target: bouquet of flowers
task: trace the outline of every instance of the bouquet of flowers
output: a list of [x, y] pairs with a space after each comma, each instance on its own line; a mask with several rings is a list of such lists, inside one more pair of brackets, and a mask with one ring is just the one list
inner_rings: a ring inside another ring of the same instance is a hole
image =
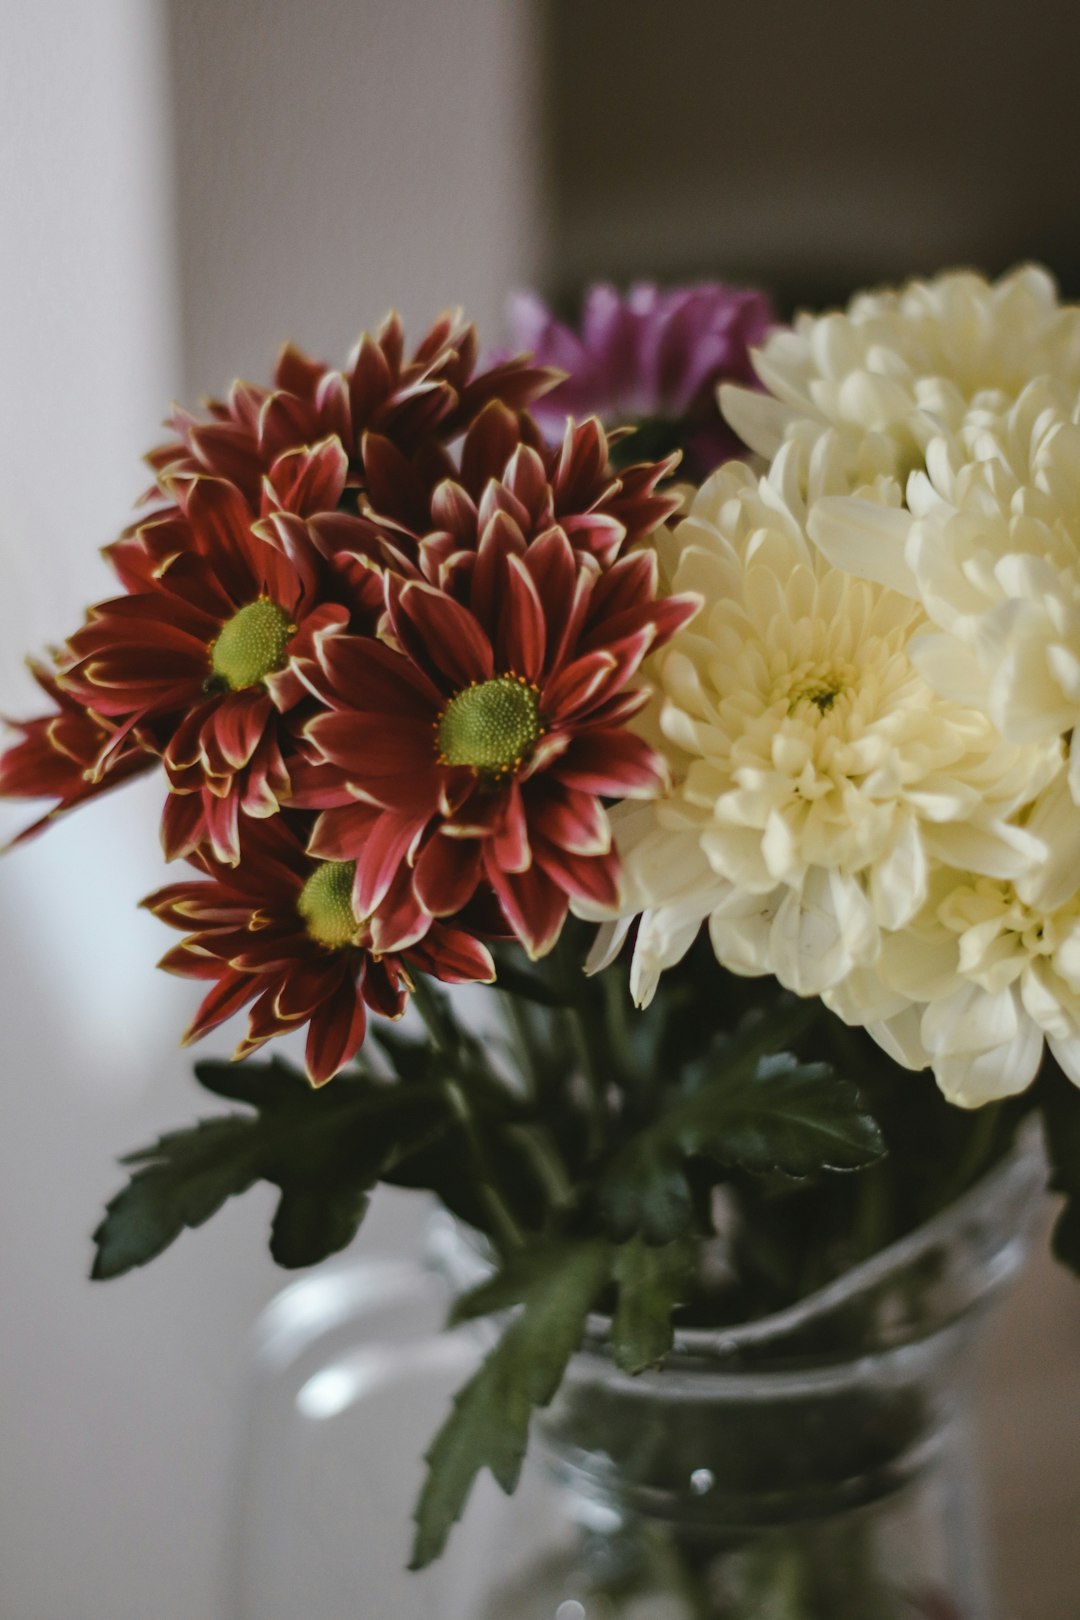
[[[351, 1242], [378, 1182], [432, 1192], [482, 1243], [489, 1276], [455, 1307], [458, 1318], [493, 1314], [504, 1329], [432, 1444], [413, 1564], [436, 1558], [481, 1468], [514, 1489], [534, 1409], [551, 1402], [591, 1315], [602, 1313], [614, 1363], [631, 1375], [663, 1362], [677, 1325], [744, 1323], [802, 1300], [949, 1205], [1007, 1154], [1025, 1115], [1043, 1115], [1055, 1189], [1067, 1195], [1054, 1247], [1080, 1270], [1080, 769], [1071, 747], [1080, 712], [1080, 309], [1062, 305], [1047, 273], [1026, 267], [993, 284], [967, 272], [856, 297], [847, 310], [779, 326], [764, 295], [725, 287], [592, 289], [576, 329], [525, 297], [512, 310], [524, 355], [480, 364], [476, 331], [448, 314], [410, 351], [393, 315], [336, 371], [287, 346], [267, 387], [240, 383], [198, 415], [175, 412], [138, 517], [106, 553], [120, 584], [36, 675], [50, 702], [0, 759], [0, 792], [52, 801], [33, 828], [151, 769], [164, 771], [163, 848], [193, 870], [143, 902], [181, 936], [161, 964], [204, 988], [187, 1041], [250, 1009], [235, 1061], [196, 1064], [199, 1084], [235, 1104], [140, 1151], [96, 1233], [96, 1278], [141, 1265], [261, 1178], [280, 1190], [270, 1249], [282, 1266], [309, 1266]], [[482, 1041], [439, 983], [492, 985], [503, 1035]], [[306, 1029], [306, 1076], [279, 1057], [249, 1061], [270, 1038]]]

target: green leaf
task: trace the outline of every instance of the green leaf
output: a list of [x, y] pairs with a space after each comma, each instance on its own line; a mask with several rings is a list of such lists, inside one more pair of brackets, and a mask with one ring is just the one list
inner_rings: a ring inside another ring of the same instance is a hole
[[369, 1205], [369, 1195], [377, 1181], [391, 1175], [401, 1160], [432, 1145], [445, 1135], [451, 1120], [441, 1087], [374, 1084], [358, 1087], [354, 1081], [352, 1097], [343, 1092], [339, 1112], [333, 1120], [320, 1121], [320, 1130], [297, 1137], [293, 1120], [285, 1143], [268, 1142], [264, 1176], [280, 1187], [282, 1193], [271, 1229], [271, 1255], [278, 1264], [291, 1269], [309, 1266], [344, 1248], [354, 1237]]
[[699, 1153], [726, 1165], [736, 1165], [756, 1173], [780, 1172], [800, 1178], [824, 1170], [854, 1170], [881, 1158], [885, 1150], [879, 1127], [863, 1107], [857, 1087], [821, 1063], [800, 1063], [788, 1053], [759, 1058], [753, 1074], [721, 1075], [667, 1115], [667, 1128], [686, 1153]]
[[546, 1286], [548, 1281], [560, 1277], [566, 1268], [575, 1265], [582, 1243], [572, 1239], [554, 1239], [549, 1241], [539, 1240], [506, 1256], [496, 1272], [474, 1288], [459, 1296], [452, 1305], [449, 1320], [452, 1325], [505, 1311], [526, 1301], [533, 1292]]
[[207, 1060], [194, 1063], [194, 1073], [201, 1086], [213, 1094], [228, 1100], [240, 1102], [260, 1110], [278, 1107], [302, 1107], [313, 1094], [312, 1087], [303, 1074], [278, 1057], [264, 1063]]
[[114, 1277], [155, 1257], [186, 1228], [201, 1225], [230, 1196], [244, 1192], [259, 1178], [280, 1188], [282, 1195], [273, 1224], [271, 1252], [279, 1264], [291, 1267], [311, 1265], [349, 1243], [365, 1213], [371, 1187], [411, 1155], [421, 1153], [455, 1124], [443, 1085], [388, 1083], [363, 1073], [338, 1076], [331, 1088], [314, 1090], [301, 1075], [279, 1060], [267, 1064], [199, 1064], [198, 1079], [208, 1090], [252, 1104], [254, 1115], [225, 1115], [164, 1137], [155, 1145], [131, 1155], [123, 1162], [138, 1166], [128, 1185], [112, 1200], [94, 1237], [98, 1250], [91, 1275], [96, 1278]]
[[272, 1222], [270, 1250], [274, 1261], [282, 1267], [294, 1269], [312, 1265], [346, 1247], [353, 1239], [367, 1210], [370, 1196], [366, 1187], [345, 1181], [337, 1185], [292, 1186], [285, 1184]]
[[625, 1373], [636, 1374], [659, 1363], [670, 1349], [673, 1341], [672, 1313], [677, 1306], [686, 1302], [694, 1276], [693, 1245], [687, 1242], [658, 1247], [636, 1239], [615, 1250], [614, 1276], [618, 1286], [618, 1301], [612, 1329], [612, 1345], [615, 1362]]
[[433, 1068], [434, 1052], [429, 1040], [418, 1040], [405, 1036], [398, 1028], [391, 1026], [378, 1026], [371, 1029], [371, 1036], [386, 1055], [398, 1076], [407, 1081], [419, 1081], [430, 1077]]
[[461, 1514], [477, 1473], [486, 1466], [507, 1494], [515, 1489], [526, 1447], [532, 1410], [550, 1403], [570, 1357], [580, 1342], [586, 1317], [610, 1277], [610, 1249], [606, 1241], [592, 1240], [547, 1251], [528, 1281], [515, 1282], [510, 1292], [521, 1294], [523, 1307], [472, 1379], [455, 1398], [451, 1412], [427, 1454], [428, 1472], [415, 1514], [417, 1527], [410, 1568], [424, 1568], [440, 1555], [452, 1527]]
[[803, 1063], [776, 1043], [796, 1039], [807, 1027], [805, 1010], [800, 1006], [782, 1008], [774, 1019], [755, 1021], [736, 1035], [716, 1043], [691, 1070], [684, 1090], [673, 1092], [665, 1110], [619, 1149], [599, 1179], [598, 1202], [605, 1228], [617, 1243], [639, 1234], [650, 1244], [670, 1243], [689, 1227], [693, 1214], [692, 1195], [685, 1171], [686, 1160], [704, 1158], [761, 1175], [779, 1173], [792, 1177], [861, 1168], [884, 1156], [885, 1146], [878, 1124], [864, 1108], [857, 1088], [823, 1063]]
[[108, 1205], [105, 1216], [93, 1235], [97, 1250], [91, 1274], [97, 1280], [113, 1278], [159, 1255], [185, 1227], [196, 1228], [212, 1216], [228, 1198], [246, 1191], [259, 1176], [258, 1130], [254, 1119], [228, 1116], [200, 1121], [194, 1128], [165, 1135], [152, 1147], [130, 1157], [141, 1166]]
[[821, 1016], [821, 1007], [819, 1001], [796, 998], [785, 993], [766, 1009], [755, 1009], [746, 1016], [738, 1029], [730, 1034], [722, 1034], [702, 1051], [701, 1059], [690, 1065], [690, 1089], [695, 1090], [714, 1081], [719, 1070], [730, 1084], [754, 1079], [763, 1065], [793, 1054]]
[[674, 1145], [663, 1140], [661, 1132], [645, 1132], [631, 1140], [617, 1156], [598, 1188], [599, 1207], [606, 1230], [616, 1243], [625, 1243], [638, 1232], [652, 1245], [667, 1245], [685, 1232], [692, 1218], [692, 1198], [680, 1155]]

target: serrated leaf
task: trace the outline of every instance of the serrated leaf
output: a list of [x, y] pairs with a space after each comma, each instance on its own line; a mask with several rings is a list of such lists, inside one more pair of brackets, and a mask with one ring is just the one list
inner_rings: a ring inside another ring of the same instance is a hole
[[599, 1180], [598, 1202], [605, 1228], [615, 1241], [625, 1242], [638, 1233], [653, 1245], [671, 1242], [687, 1229], [692, 1217], [692, 1196], [684, 1168], [685, 1161], [696, 1157], [759, 1174], [777, 1173], [800, 1178], [825, 1170], [853, 1170], [877, 1161], [886, 1151], [880, 1128], [862, 1104], [858, 1089], [822, 1063], [800, 1063], [791, 1053], [774, 1050], [777, 1039], [792, 1038], [805, 1024], [800, 1009], [785, 1009], [767, 1033], [759, 1023], [716, 1047], [695, 1069], [687, 1089], [675, 1094], [667, 1109], [619, 1150]]
[[376, 1108], [371, 1098], [360, 1119], [338, 1119], [332, 1140], [322, 1142], [318, 1156], [289, 1155], [283, 1165], [268, 1163], [265, 1176], [282, 1189], [271, 1230], [271, 1254], [277, 1264], [292, 1269], [313, 1265], [350, 1244], [366, 1213], [376, 1181], [391, 1176], [402, 1158], [431, 1146], [445, 1134], [449, 1119], [433, 1113], [433, 1101], [442, 1097], [426, 1088], [381, 1087]]
[[277, 1060], [265, 1065], [200, 1065], [200, 1080], [208, 1089], [252, 1104], [253, 1115], [227, 1115], [172, 1134], [124, 1159], [137, 1167], [127, 1187], [112, 1200], [94, 1237], [99, 1250], [91, 1274], [98, 1279], [110, 1278], [154, 1258], [186, 1228], [200, 1225], [230, 1196], [246, 1191], [256, 1180], [265, 1179], [283, 1192], [273, 1226], [271, 1250], [276, 1260], [286, 1266], [310, 1265], [345, 1246], [355, 1234], [374, 1184], [409, 1155], [424, 1150], [453, 1124], [453, 1114], [442, 1086], [390, 1084], [362, 1074], [338, 1078], [331, 1091], [315, 1090], [294, 1070]]
[[370, 1203], [370, 1194], [366, 1187], [347, 1182], [334, 1186], [321, 1185], [292, 1187], [286, 1184], [276, 1209], [271, 1228], [270, 1252], [276, 1263], [284, 1268], [295, 1269], [312, 1265], [346, 1247], [354, 1238]]
[[194, 1072], [199, 1084], [214, 1095], [258, 1108], [301, 1106], [312, 1096], [312, 1087], [303, 1074], [278, 1057], [264, 1063], [205, 1060], [194, 1063]]
[[620, 1369], [632, 1375], [659, 1364], [673, 1343], [672, 1313], [678, 1305], [685, 1303], [694, 1277], [693, 1250], [691, 1243], [675, 1243], [660, 1247], [650, 1245], [637, 1238], [615, 1250], [613, 1273], [618, 1286], [618, 1300], [612, 1328], [613, 1357]]
[[784, 995], [764, 1012], [757, 1010], [750, 1014], [735, 1032], [722, 1035], [704, 1050], [699, 1061], [690, 1066], [691, 1083], [687, 1089], [694, 1090], [712, 1083], [718, 1073], [722, 1073], [730, 1085], [752, 1080], [760, 1071], [762, 1065], [794, 1054], [800, 1042], [821, 1015], [820, 1002]]
[[857, 1087], [822, 1063], [800, 1063], [788, 1054], [760, 1058], [753, 1075], [733, 1080], [722, 1074], [669, 1114], [669, 1127], [684, 1150], [758, 1173], [777, 1171], [799, 1178], [823, 1170], [853, 1170], [880, 1159], [885, 1150], [879, 1127], [862, 1105]]
[[549, 1242], [535, 1242], [506, 1256], [496, 1271], [477, 1286], [457, 1298], [451, 1308], [449, 1320], [452, 1325], [505, 1311], [526, 1301], [532, 1293], [544, 1288], [548, 1281], [558, 1279], [566, 1267], [574, 1264], [581, 1245], [572, 1239], [557, 1239]]
[[581, 1340], [585, 1319], [609, 1277], [610, 1251], [605, 1241], [591, 1240], [564, 1250], [559, 1264], [541, 1266], [524, 1292], [523, 1307], [472, 1379], [455, 1398], [451, 1412], [427, 1454], [428, 1472], [415, 1515], [417, 1527], [410, 1568], [420, 1570], [440, 1555], [452, 1527], [461, 1515], [476, 1475], [486, 1466], [507, 1494], [515, 1489], [526, 1447], [532, 1411], [551, 1402], [569, 1359]]
[[97, 1250], [91, 1274], [96, 1281], [112, 1278], [159, 1255], [184, 1229], [197, 1227], [210, 1218], [228, 1198], [244, 1192], [258, 1179], [260, 1150], [256, 1120], [234, 1116], [201, 1120], [194, 1128], [165, 1135], [151, 1148], [131, 1157], [141, 1164], [128, 1183], [107, 1205], [106, 1214], [93, 1235]]

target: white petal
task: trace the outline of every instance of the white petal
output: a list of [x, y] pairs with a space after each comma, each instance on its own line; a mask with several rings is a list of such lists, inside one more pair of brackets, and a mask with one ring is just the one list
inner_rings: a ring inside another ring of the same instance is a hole
[[913, 1005], [888, 1020], [870, 1022], [866, 1027], [873, 1038], [890, 1057], [901, 1066], [918, 1072], [930, 1066], [930, 1058], [921, 1039], [921, 1009]]
[[1061, 992], [1066, 992], [1064, 984], [1052, 971], [1044, 959], [1035, 959], [1024, 973], [1020, 983], [1021, 1000], [1025, 1009], [1031, 1018], [1046, 1035], [1066, 1040], [1077, 1033], [1076, 1022], [1071, 1013], [1062, 1003]]
[[1074, 1084], [1080, 1086], [1080, 1035], [1072, 1035], [1067, 1038], [1048, 1036], [1048, 1044], [1053, 1055], [1063, 1071]]
[[855, 881], [812, 867], [799, 890], [788, 890], [778, 909], [770, 932], [769, 954], [773, 971], [786, 987], [801, 995], [815, 995], [836, 985], [862, 959], [871, 956], [878, 937], [868, 901]]
[[981, 1052], [1006, 1045], [1014, 1039], [1019, 1028], [1030, 1021], [1020, 1009], [1011, 989], [992, 995], [975, 984], [967, 983], [950, 996], [927, 1006], [923, 1018], [922, 1036], [928, 1050], [934, 1057], [936, 1070], [938, 1057], [972, 1059]]
[[905, 558], [905, 548], [913, 520], [908, 512], [855, 497], [824, 497], [814, 504], [807, 521], [807, 532], [833, 565], [859, 577], [871, 580], [910, 597], [917, 597], [917, 585]]
[[839, 984], [822, 994], [822, 998], [826, 1006], [848, 1024], [869, 1028], [872, 1023], [892, 1021], [911, 1006], [908, 998], [883, 984], [874, 968], [854, 968]]
[[636, 1007], [642, 1010], [647, 1009], [654, 998], [661, 975], [659, 968], [645, 962], [635, 951], [631, 969], [630, 986], [632, 999]]
[[942, 634], [925, 634], [914, 637], [909, 644], [908, 653], [912, 662], [934, 691], [956, 702], [975, 708], [986, 708], [987, 682], [985, 674], [973, 651], [952, 635]]
[[1033, 865], [1028, 873], [1016, 880], [1017, 893], [1024, 902], [1042, 911], [1053, 911], [1068, 901], [1080, 886], [1080, 810], [1070, 793], [1071, 771], [1069, 781], [1062, 775], [1043, 793], [1028, 816], [1027, 830], [1043, 844], [1045, 856]]
[[910, 392], [897, 382], [860, 369], [850, 373], [841, 384], [838, 401], [843, 419], [863, 428], [880, 431], [904, 422], [911, 410], [912, 402]]
[[743, 441], [760, 455], [770, 458], [775, 455], [784, 441], [787, 429], [795, 418], [795, 412], [767, 394], [725, 383], [718, 391], [718, 400], [721, 413]]
[[646, 1006], [654, 995], [660, 973], [680, 961], [696, 938], [708, 909], [707, 903], [664, 906], [642, 912], [631, 969], [631, 992], [637, 1005]]
[[603, 923], [598, 930], [586, 960], [585, 969], [586, 974], [591, 976], [609, 966], [618, 956], [633, 921], [632, 916]]
[[922, 832], [926, 850], [948, 865], [1004, 880], [1021, 880], [1046, 858], [1046, 845], [1027, 829], [1000, 822], [981, 827], [972, 821], [948, 824], [926, 824]]
[[801, 863], [799, 859], [796, 844], [786, 820], [779, 811], [773, 809], [768, 816], [761, 842], [761, 851], [770, 877], [775, 881], [785, 881], [798, 875]]
[[956, 971], [958, 954], [956, 936], [943, 931], [930, 940], [910, 931], [883, 935], [882, 952], [874, 968], [882, 981], [897, 993], [917, 1001], [931, 1001], [953, 994], [961, 982]]
[[746, 976], [759, 976], [771, 972], [770, 945], [772, 925], [780, 902], [786, 891], [780, 888], [767, 895], [747, 895], [734, 890], [726, 901], [712, 910], [709, 920], [710, 937], [717, 960], [731, 972]]
[[909, 819], [904, 824], [902, 833], [887, 856], [870, 869], [870, 895], [875, 918], [882, 927], [893, 931], [906, 925], [925, 899], [927, 887], [927, 863], [922, 841], [914, 820]]
[[1012, 1039], [972, 1057], [960, 1058], [944, 1056], [934, 1060], [934, 1072], [942, 1091], [950, 1101], [961, 1107], [971, 1108], [1025, 1091], [1034, 1078], [1042, 1058], [1043, 1034], [1030, 1019], [1024, 1019]]
[[1048, 666], [1054, 679], [1069, 703], [1080, 706], [1080, 659], [1072, 649], [1058, 645], [1051, 645], [1046, 652]]

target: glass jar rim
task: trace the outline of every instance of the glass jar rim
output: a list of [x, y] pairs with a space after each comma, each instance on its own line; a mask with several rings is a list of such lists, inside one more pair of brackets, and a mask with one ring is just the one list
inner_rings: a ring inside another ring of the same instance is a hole
[[[757, 1372], [807, 1377], [850, 1376], [851, 1362], [923, 1345], [928, 1348], [1007, 1285], [1024, 1263], [1046, 1186], [1046, 1158], [1038, 1122], [1025, 1120], [1010, 1151], [962, 1195], [924, 1223], [791, 1306], [741, 1324], [709, 1326], [678, 1325], [662, 1368], [665, 1379], [678, 1369], [740, 1376]], [[483, 1238], [443, 1212], [429, 1230], [428, 1259], [459, 1292], [475, 1286], [491, 1274], [491, 1260]], [[579, 1357], [610, 1360], [611, 1316], [595, 1311], [588, 1318]], [[856, 1309], [873, 1328], [854, 1345], [844, 1327]], [[906, 1279], [909, 1310], [897, 1309]]]

